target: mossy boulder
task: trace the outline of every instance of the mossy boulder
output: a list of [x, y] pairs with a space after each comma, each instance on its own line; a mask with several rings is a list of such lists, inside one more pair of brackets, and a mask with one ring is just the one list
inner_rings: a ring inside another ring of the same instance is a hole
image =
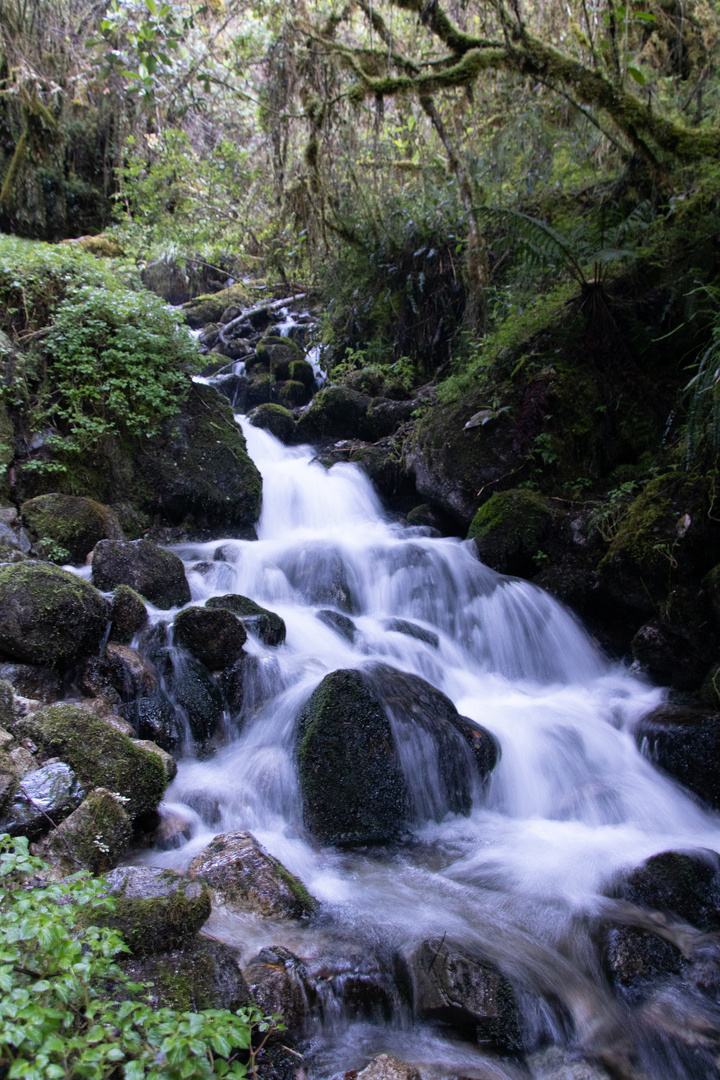
[[302, 414], [297, 423], [298, 437], [305, 441], [312, 442], [325, 439], [345, 439], [361, 435], [362, 426], [370, 405], [370, 398], [358, 392], [339, 385], [334, 385], [325, 388], [318, 393], [307, 411]]
[[390, 435], [397, 431], [399, 427], [409, 421], [419, 404], [413, 401], [393, 401], [381, 399], [373, 399], [361, 429], [363, 437], [374, 442]]
[[201, 529], [252, 527], [259, 517], [262, 485], [260, 474], [248, 455], [243, 434], [233, 417], [232, 409], [226, 397], [210, 386], [193, 383], [177, 417], [167, 425], [162, 435], [148, 441], [134, 460], [136, 488], [133, 499], [144, 511], [173, 525], [188, 522]]
[[40, 541], [48, 540], [68, 552], [66, 561], [80, 564], [85, 562], [86, 557], [101, 539], [123, 540], [124, 536], [116, 515], [107, 507], [91, 499], [79, 496], [52, 493], [38, 496], [24, 503], [21, 508], [22, 521]]
[[173, 630], [175, 642], [186, 649], [198, 660], [211, 670], [219, 670], [229, 667], [242, 655], [247, 636], [245, 628], [235, 615], [225, 607], [218, 607], [213, 609], [194, 607], [189, 607], [178, 613], [174, 619]]
[[110, 873], [106, 879], [108, 892], [114, 901], [115, 909], [114, 914], [102, 917], [102, 924], [119, 932], [135, 956], [144, 956], [180, 949], [191, 940], [211, 914], [210, 892], [202, 883], [169, 870], [146, 866], [125, 866]]
[[93, 874], [102, 874], [114, 868], [126, 852], [132, 833], [131, 821], [122, 799], [114, 792], [99, 788], [91, 792], [80, 806], [55, 829], [51, 831], [35, 849], [36, 853], [50, 864], [60, 877], [86, 870]]
[[220, 321], [223, 314], [228, 307], [235, 306], [242, 308], [247, 307], [249, 303], [249, 294], [245, 285], [241, 284], [235, 284], [218, 292], [202, 294], [186, 302], [183, 306], [183, 313], [187, 324], [192, 328], [196, 329], [204, 326], [208, 323]]
[[312, 394], [311, 390], [307, 389], [303, 383], [296, 380], [291, 379], [280, 383], [276, 384], [277, 399], [279, 404], [289, 410], [298, 408], [305, 405], [310, 401]]
[[318, 906], [303, 884], [263, 848], [251, 833], [244, 832], [217, 835], [190, 863], [189, 873], [210, 885], [225, 903], [241, 911], [248, 911], [265, 916], [285, 918], [300, 918], [311, 914]]
[[93, 552], [92, 573], [93, 582], [99, 590], [110, 591], [122, 584], [129, 586], [159, 608], [166, 609], [186, 604], [190, 601], [191, 595], [183, 564], [178, 556], [159, 547], [151, 541], [142, 539], [126, 543], [112, 540], [100, 541]]
[[229, 946], [197, 935], [180, 949], [150, 957], [120, 957], [119, 961], [124, 971], [134, 982], [151, 983], [146, 992], [147, 1000], [156, 1008], [169, 1007], [181, 1012], [196, 1012], [207, 1009], [225, 1009], [233, 1012], [252, 1003], [248, 987], [239, 969], [237, 955]]
[[111, 613], [110, 641], [122, 644], [130, 644], [134, 636], [144, 629], [148, 624], [148, 614], [145, 604], [139, 594], [127, 584], [120, 584], [114, 589], [112, 598]]
[[20, 775], [16, 763], [3, 747], [0, 751], [0, 828], [4, 831], [8, 831], [2, 824], [6, 816], [6, 809], [11, 806], [18, 791]]
[[253, 426], [267, 430], [282, 442], [287, 443], [292, 441], [295, 428], [295, 421], [289, 410], [278, 404], [272, 403], [266, 403], [254, 409], [249, 418]]
[[148, 811], [154, 811], [163, 797], [167, 782], [163, 764], [156, 755], [136, 745], [130, 738], [116, 730], [102, 719], [74, 705], [62, 703], [46, 707], [19, 721], [16, 727], [20, 734], [31, 738], [46, 754], [58, 757], [72, 768], [86, 791], [100, 786], [123, 797], [129, 815], [133, 818]]
[[12, 685], [6, 679], [0, 679], [0, 728], [7, 729], [11, 728], [14, 722], [14, 694]]
[[519, 489], [510, 489], [492, 495], [478, 510], [474, 516], [466, 537], [474, 540], [479, 557], [482, 562], [501, 573], [532, 578], [539, 570], [536, 556], [547, 557], [547, 542], [559, 514], [547, 499], [535, 492]]
[[652, 762], [716, 809], [720, 809], [720, 714], [684, 706], [665, 704], [643, 717], [635, 727], [634, 736], [640, 750]]
[[284, 620], [277, 614], [261, 606], [250, 599], [239, 594], [228, 594], [223, 596], [210, 598], [204, 606], [209, 610], [225, 609], [231, 612], [238, 618], [248, 631], [256, 635], [265, 644], [269, 646], [278, 646], [284, 643], [286, 635], [286, 628]]
[[290, 362], [288, 369], [288, 381], [299, 382], [304, 388], [309, 395], [315, 388], [315, 373], [311, 364], [305, 359], [297, 359]]
[[407, 829], [410, 819], [410, 799], [389, 721], [381, 702], [368, 678], [357, 670], [339, 670], [325, 677], [302, 708], [299, 719], [298, 770], [306, 825], [315, 838], [322, 844], [357, 845], [395, 840]]
[[54, 665], [63, 668], [80, 658], [97, 652], [106, 632], [109, 615], [109, 604], [88, 582], [69, 572], [47, 564], [29, 562], [0, 567], [0, 651], [13, 660], [36, 665]]
[[285, 380], [292, 377], [290, 373], [290, 365], [302, 361], [302, 353], [298, 346], [291, 339], [272, 335], [268, 335], [257, 344], [256, 354], [258, 362], [266, 365], [275, 380]]

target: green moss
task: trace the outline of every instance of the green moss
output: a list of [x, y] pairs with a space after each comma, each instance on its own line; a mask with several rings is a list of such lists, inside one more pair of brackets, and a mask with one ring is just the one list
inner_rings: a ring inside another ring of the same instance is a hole
[[250, 303], [250, 295], [245, 285], [241, 284], [236, 284], [219, 292], [200, 295], [183, 305], [183, 309], [186, 322], [193, 328], [198, 328], [210, 323], [215, 323], [219, 322], [223, 313], [227, 308], [235, 306], [245, 309]]
[[118, 795], [99, 787], [92, 792], [80, 806], [42, 841], [39, 848], [40, 856], [49, 860], [59, 874], [66, 875], [84, 869], [94, 874], [105, 873], [115, 867], [127, 848], [132, 832], [130, 819]]
[[133, 981], [150, 982], [149, 999], [160, 1007], [166, 1006], [182, 1012], [197, 1012], [204, 1009], [219, 1008], [235, 1010], [249, 1004], [251, 1000], [248, 988], [239, 970], [236, 955], [226, 945], [197, 936], [181, 950], [146, 958], [123, 958], [120, 964]]
[[[104, 924], [118, 931], [135, 956], [145, 956], [181, 948], [192, 939], [211, 913], [210, 890], [196, 882], [191, 882], [198, 895], [189, 897], [182, 887], [165, 896], [146, 898], [126, 898], [122, 894], [114, 896], [115, 913], [103, 920]], [[175, 875], [167, 873], [168, 880], [174, 879]]]
[[267, 645], [276, 646], [281, 644], [285, 641], [286, 633], [286, 627], [283, 619], [275, 613], [260, 606], [250, 599], [238, 594], [229, 594], [224, 596], [210, 598], [205, 605], [208, 609], [225, 608], [241, 619], [251, 620], [247, 623], [248, 628], [259, 637]]
[[258, 406], [251, 414], [250, 421], [255, 426], [269, 431], [283, 442], [287, 442], [292, 437], [296, 423], [291, 413], [281, 405], [273, 403], [266, 403]]
[[102, 787], [125, 798], [130, 816], [134, 817], [157, 808], [168, 784], [163, 763], [157, 755], [137, 746], [134, 742], [104, 721], [81, 709], [69, 704], [57, 704], [41, 710], [20, 722], [23, 731], [42, 747], [46, 753], [59, 757], [73, 769], [86, 789]]
[[21, 508], [23, 523], [42, 539], [47, 539], [67, 550], [71, 561], [79, 563], [83, 561], [98, 541], [105, 538], [120, 538], [122, 534], [116, 516], [105, 506], [92, 499], [55, 493], [37, 497], [23, 504]]
[[5, 680], [0, 680], [0, 727], [10, 731], [14, 723], [14, 713], [13, 709], [14, 695], [12, 684]]
[[623, 562], [649, 574], [666, 574], [670, 567], [665, 546], [673, 543], [676, 538], [675, 523], [670, 496], [677, 483], [677, 476], [671, 473], [652, 480], [630, 507], [598, 568], [600, 572], [607, 570], [612, 563]]
[[278, 875], [288, 886], [299, 906], [305, 914], [310, 914], [319, 908], [318, 902], [309, 892], [303, 883], [276, 859], [271, 856], [271, 860]]
[[148, 622], [148, 614], [142, 597], [128, 585], [120, 584], [114, 589], [111, 612], [111, 621], [110, 640], [123, 644], [129, 644], [135, 634], [145, 627]]

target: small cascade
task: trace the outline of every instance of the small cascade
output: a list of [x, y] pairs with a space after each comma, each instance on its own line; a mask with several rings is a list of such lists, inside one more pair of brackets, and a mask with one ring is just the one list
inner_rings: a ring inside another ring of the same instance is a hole
[[[192, 731], [165, 805], [179, 823], [169, 844], [144, 853], [148, 863], [182, 869], [218, 833], [247, 830], [307, 886], [320, 903], [320, 914], [303, 924], [218, 910], [209, 923], [210, 933], [240, 949], [245, 964], [267, 949], [283, 948], [294, 958], [314, 1021], [305, 1027], [308, 1075], [321, 1079], [361, 1067], [372, 1053], [388, 1052], [423, 1065], [426, 1075], [508, 1078], [527, 1075], [496, 1035], [446, 1029], [432, 1003], [418, 1013], [421, 983], [437, 973], [421, 958], [435, 948], [446, 979], [463, 977], [476, 995], [503, 995], [489, 984], [488, 963], [512, 985], [520, 1014], [517, 1044], [529, 1051], [570, 1040], [602, 1054], [615, 1043], [644, 1080], [678, 1080], [718, 1075], [702, 1047], [692, 1068], [667, 1033], [691, 1007], [679, 990], [645, 1012], [634, 1031], [599, 970], [593, 934], [611, 910], [605, 893], [617, 874], [666, 849], [720, 848], [720, 822], [641, 757], [632, 736], [633, 724], [662, 700], [662, 692], [607, 661], [570, 611], [528, 582], [502, 577], [477, 561], [472, 544], [388, 521], [367, 477], [353, 464], [322, 468], [310, 447], [288, 447], [238, 416], [263, 482], [263, 508], [256, 541], [230, 539], [175, 547], [186, 564], [194, 605], [231, 593], [247, 597], [283, 618], [285, 643], [270, 647], [249, 625], [245, 682], [206, 758], [192, 756]], [[413, 809], [413, 834], [393, 846], [352, 851], [319, 846], [306, 831], [297, 771], [298, 716], [326, 674], [355, 668], [385, 694], [393, 673], [400, 673], [389, 712]], [[447, 728], [442, 745], [425, 722], [414, 719], [399, 689], [421, 679], [465, 721], [491, 732], [502, 754], [486, 785], [477, 782], [466, 742]], [[702, 1024], [716, 1024], [719, 1018], [705, 1002]], [[452, 781], [440, 764], [452, 761]]]

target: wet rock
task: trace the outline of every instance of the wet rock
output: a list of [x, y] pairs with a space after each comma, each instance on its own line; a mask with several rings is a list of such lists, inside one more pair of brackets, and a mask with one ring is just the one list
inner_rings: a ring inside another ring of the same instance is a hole
[[[300, 381], [290, 379], [284, 382], [276, 384], [277, 396], [279, 404], [288, 410], [295, 409], [307, 404], [310, 400], [312, 395], [310, 390]], [[295, 427], [293, 430], [293, 437], [295, 434]]]
[[0, 678], [0, 726], [4, 728], [12, 727], [14, 720], [14, 695], [12, 685], [6, 680]]
[[268, 431], [282, 442], [287, 443], [292, 442], [295, 428], [295, 421], [289, 410], [278, 404], [268, 403], [257, 407], [250, 415], [249, 419], [254, 426]]
[[222, 721], [224, 709], [222, 696], [217, 684], [203, 664], [189, 656], [175, 657], [166, 677], [169, 689], [176, 705], [185, 716], [193, 739], [200, 743], [204, 743], [212, 737]]
[[532, 578], [538, 571], [536, 557], [539, 553], [547, 555], [546, 546], [555, 522], [559, 516], [548, 500], [535, 492], [522, 489], [513, 489], [493, 494], [480, 508], [474, 516], [466, 537], [474, 540], [480, 560], [500, 573]]
[[652, 856], [627, 876], [618, 887], [618, 894], [625, 900], [638, 906], [668, 914], [708, 932], [720, 932], [720, 856], [706, 849], [692, 852], [668, 851]]
[[226, 701], [233, 712], [242, 713], [244, 717], [252, 716], [265, 706], [282, 689], [282, 677], [277, 660], [273, 657], [248, 655], [220, 675], [220, 682]]
[[127, 584], [119, 584], [113, 592], [111, 611], [111, 618], [110, 641], [122, 644], [130, 644], [135, 635], [141, 632], [148, 624], [148, 615], [146, 607], [139, 594]]
[[335, 385], [321, 390], [315, 397], [309, 408], [299, 419], [297, 423], [298, 436], [302, 441], [315, 442], [319, 440], [347, 438], [354, 436], [362, 436], [362, 427], [370, 405], [370, 397], [343, 386]]
[[206, 601], [205, 607], [210, 610], [223, 609], [230, 611], [240, 620], [247, 630], [257, 636], [266, 646], [278, 646], [284, 643], [286, 635], [286, 629], [284, 621], [279, 615], [263, 607], [246, 597], [236, 594], [229, 594], [221, 597], [214, 597]]
[[179, 746], [182, 740], [182, 723], [174, 707], [167, 696], [162, 691], [151, 696], [138, 699], [125, 704], [121, 708], [122, 715], [131, 724], [135, 734], [141, 739], [150, 739], [165, 751], [171, 752]]
[[173, 624], [174, 638], [177, 644], [185, 648], [198, 660], [211, 670], [220, 670], [230, 666], [242, 656], [247, 637], [245, 628], [232, 612], [225, 607], [218, 607], [214, 609], [190, 607], [182, 611], [176, 616]]
[[671, 943], [648, 931], [632, 927], [616, 927], [608, 932], [604, 953], [605, 964], [613, 984], [622, 991], [629, 995], [631, 1001], [638, 1001], [657, 979], [682, 974], [682, 952]]
[[635, 728], [634, 737], [641, 752], [652, 762], [715, 808], [720, 808], [720, 714], [666, 703], [642, 718]]
[[282, 946], [274, 946], [264, 949], [242, 969], [253, 998], [264, 1015], [281, 1015], [291, 1038], [296, 1037], [302, 1033], [303, 1026], [309, 1014], [308, 1002], [302, 978], [303, 964], [295, 955]]
[[210, 885], [228, 906], [262, 915], [284, 918], [300, 918], [308, 915], [316, 909], [317, 903], [302, 883], [265, 850], [249, 832], [237, 832], [218, 836], [191, 861], [188, 872]]
[[0, 821], [0, 830], [14, 836], [25, 835], [32, 839], [58, 824], [78, 806], [84, 797], [84, 792], [73, 770], [62, 761], [49, 763], [25, 775], [19, 783], [17, 794]]
[[98, 544], [93, 552], [92, 578], [96, 587], [104, 591], [111, 591], [121, 584], [128, 585], [156, 606], [165, 609], [184, 605], [190, 601], [191, 595], [182, 562], [176, 555], [162, 549], [147, 539], [123, 543], [105, 539]]
[[251, 409], [272, 402], [276, 385], [272, 375], [256, 368], [248, 379], [246, 393], [246, 408]]
[[305, 543], [282, 561], [281, 566], [290, 584], [309, 604], [333, 606], [352, 615], [354, 606], [346, 569], [340, 552], [320, 543]]
[[379, 399], [373, 399], [361, 427], [362, 436], [372, 441], [377, 441], [394, 433], [401, 425], [411, 419], [413, 413], [419, 405], [415, 401], [394, 401]]
[[90, 498], [55, 493], [40, 495], [27, 501], [21, 507], [22, 522], [42, 541], [48, 540], [67, 552], [66, 561], [81, 564], [99, 541], [103, 539], [123, 540], [124, 536], [116, 515], [106, 506]]
[[166, 851], [180, 849], [192, 837], [193, 829], [193, 823], [190, 817], [176, 810], [161, 806], [159, 812], [161, 820], [152, 838], [153, 847], [157, 850]]
[[202, 883], [169, 870], [145, 866], [125, 866], [110, 873], [107, 878], [107, 892], [114, 899], [115, 909], [114, 914], [101, 916], [102, 924], [118, 931], [135, 956], [144, 956], [184, 948], [210, 916], [211, 906], [209, 891]]
[[258, 362], [266, 365], [275, 380], [285, 380], [292, 377], [290, 373], [290, 366], [302, 360], [302, 353], [297, 344], [288, 338], [268, 335], [257, 344], [256, 353]]
[[[471, 808], [474, 780], [486, 780], [499, 758], [499, 746], [491, 733], [459, 715], [451, 700], [420, 677], [403, 672], [384, 664], [373, 664], [367, 671], [367, 676], [384, 706], [391, 714], [395, 723], [395, 737], [405, 748], [404, 768], [414, 779], [411, 792], [418, 814], [441, 820], [449, 812], [468, 814]], [[422, 744], [417, 735], [418, 731], [424, 731], [432, 740], [432, 751], [425, 759], [421, 758]]]
[[62, 680], [58, 672], [52, 668], [27, 664], [0, 663], [0, 679], [5, 680], [11, 684], [16, 693], [25, 698], [40, 701], [44, 704], [54, 702], [62, 696], [63, 689]]
[[6, 812], [11, 805], [17, 793], [20, 779], [38, 765], [33, 761], [31, 768], [23, 770], [12, 755], [4, 749], [0, 751], [0, 830], [8, 831], [2, 827], [2, 822], [8, 816]]
[[413, 1009], [418, 1018], [459, 1028], [475, 1028], [479, 1040], [509, 1050], [516, 1050], [521, 1046], [517, 1012], [513, 991], [507, 979], [492, 965], [466, 952], [443, 939], [421, 942], [408, 959], [413, 997]]
[[147, 1000], [156, 1008], [169, 1007], [181, 1012], [196, 1012], [208, 1009], [221, 1009], [233, 1012], [252, 1003], [247, 985], [240, 971], [235, 951], [223, 944], [197, 936], [180, 949], [149, 957], [120, 958], [122, 968], [132, 981], [152, 983], [147, 992]]
[[98, 787], [91, 792], [87, 799], [39, 844], [35, 846], [34, 853], [49, 863], [60, 877], [75, 873], [83, 868], [93, 874], [101, 874], [113, 869], [126, 852], [132, 833], [131, 821], [125, 808], [125, 801], [117, 794]]
[[198, 329], [209, 323], [220, 321], [223, 313], [226, 309], [232, 306], [243, 308], [248, 304], [249, 295], [245, 285], [239, 283], [212, 293], [204, 293], [183, 303], [183, 311], [185, 320], [191, 328]]
[[598, 1064], [592, 1063], [580, 1055], [557, 1047], [550, 1047], [528, 1056], [526, 1060], [528, 1069], [533, 1080], [611, 1080], [610, 1074]]
[[[18, 779], [24, 778], [28, 773], [32, 772], [41, 767], [39, 759], [24, 746], [19, 746], [9, 751], [9, 756], [12, 762]], [[5, 762], [3, 761], [0, 771], [6, 774]], [[0, 794], [0, 805], [2, 802], [2, 797]], [[7, 790], [6, 786], [3, 790]]]
[[674, 626], [661, 619], [652, 619], [639, 628], [630, 643], [630, 650], [633, 657], [647, 675], [654, 680], [681, 690], [693, 690], [702, 683], [708, 664], [708, 654], [703, 647], [699, 647], [691, 626]]
[[158, 687], [154, 671], [147, 661], [135, 650], [126, 645], [111, 643], [106, 647], [105, 658], [110, 683], [119, 695], [122, 701], [128, 701], [140, 697], [152, 696]]
[[386, 630], [404, 634], [428, 644], [437, 649], [439, 646], [439, 637], [436, 633], [407, 620], [393, 618], [385, 620], [383, 625]]
[[306, 826], [320, 843], [354, 845], [383, 842], [397, 838], [407, 827], [409, 820], [409, 795], [388, 718], [368, 676], [353, 670], [339, 670], [325, 677], [304, 705], [299, 718], [298, 768]]
[[109, 604], [90, 584], [73, 574], [48, 564], [30, 562], [0, 567], [0, 651], [13, 660], [31, 664], [64, 667], [78, 658], [96, 653], [105, 634], [109, 615]]
[[440, 532], [444, 531], [446, 524], [446, 518], [429, 504], [423, 503], [413, 508], [407, 515], [407, 522], [410, 527], [423, 527], [436, 529]]
[[288, 382], [298, 383], [302, 385], [307, 396], [307, 401], [315, 388], [315, 374], [311, 363], [304, 359], [299, 359], [291, 362], [288, 371]]
[[219, 801], [207, 792], [203, 790], [197, 790], [195, 791], [185, 792], [183, 796], [183, 801], [190, 809], [195, 811], [206, 825], [211, 828], [220, 823], [221, 819], [221, 815]]
[[330, 609], [323, 609], [315, 613], [316, 617], [323, 623], [343, 636], [352, 644], [355, 640], [357, 629], [354, 622], [348, 616]]
[[164, 793], [166, 785], [165, 769], [157, 756], [140, 747], [101, 719], [74, 705], [56, 703], [16, 722], [16, 731], [20, 737], [28, 737], [46, 753], [58, 756], [72, 768], [86, 791], [103, 786], [127, 800], [127, 810], [131, 818], [156, 809]]
[[421, 1080], [421, 1075], [415, 1066], [410, 1065], [398, 1059], [385, 1054], [381, 1054], [371, 1060], [371, 1061], [357, 1076], [357, 1080]]

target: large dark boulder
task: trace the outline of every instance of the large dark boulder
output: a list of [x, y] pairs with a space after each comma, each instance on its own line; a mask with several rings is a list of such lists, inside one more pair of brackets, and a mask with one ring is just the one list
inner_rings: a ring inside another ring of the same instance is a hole
[[150, 696], [138, 698], [121, 706], [120, 713], [131, 725], [139, 739], [152, 741], [165, 751], [172, 752], [181, 744], [183, 735], [183, 723], [177, 711], [165, 693], [161, 691]]
[[211, 670], [219, 670], [229, 667], [241, 657], [248, 635], [242, 624], [232, 612], [223, 607], [213, 609], [194, 607], [189, 607], [178, 613], [175, 618], [173, 628], [175, 642], [186, 649], [198, 660]]
[[205, 608], [212, 610], [225, 609], [235, 615], [248, 631], [256, 635], [265, 644], [269, 646], [278, 646], [284, 643], [286, 635], [286, 627], [283, 619], [275, 613], [259, 605], [250, 599], [239, 594], [230, 594], [218, 597], [214, 597], [206, 601]]
[[76, 706], [62, 703], [50, 706], [18, 721], [15, 729], [23, 737], [28, 737], [48, 755], [57, 757], [69, 765], [86, 791], [102, 787], [123, 797], [131, 818], [156, 809], [163, 796], [167, 783], [165, 769], [158, 755], [139, 746], [104, 720]]
[[134, 957], [122, 956], [119, 961], [125, 973], [135, 982], [146, 983], [146, 998], [154, 1008], [169, 1007], [181, 1012], [195, 1012], [207, 1009], [224, 1009], [233, 1012], [252, 1003], [247, 985], [239, 969], [237, 954], [227, 945], [197, 935], [181, 948], [152, 956]]
[[193, 657], [188, 655], [175, 655], [165, 654], [160, 660], [170, 695], [174, 704], [186, 718], [192, 736], [195, 741], [202, 744], [213, 736], [223, 718], [224, 706], [222, 695], [217, 684], [205, 666]]
[[513, 489], [493, 494], [479, 509], [474, 516], [466, 537], [474, 540], [480, 560], [499, 573], [530, 577], [538, 572], [538, 556], [548, 555], [546, 546], [554, 523], [560, 515], [550, 502], [538, 493], [521, 489]]
[[[124, 536], [116, 515], [107, 507], [89, 498], [55, 493], [38, 496], [24, 503], [21, 508], [21, 514], [24, 525], [31, 529], [39, 541], [49, 541], [66, 552], [65, 561], [84, 563], [87, 555], [101, 539], [123, 540]], [[51, 553], [51, 561], [59, 561], [58, 557]]]
[[48, 564], [28, 562], [24, 564], [0, 566], [0, 652], [10, 659], [35, 665], [54, 665], [66, 667], [78, 658], [96, 653], [106, 632], [109, 615], [109, 604], [89, 583], [71, 573]]
[[290, 583], [309, 604], [333, 606], [351, 614], [355, 608], [346, 568], [341, 553], [321, 542], [309, 542], [301, 545], [294, 551], [280, 560], [280, 566]]
[[355, 436], [362, 436], [363, 424], [372, 400], [365, 395], [340, 385], [333, 385], [322, 390], [317, 394], [307, 411], [302, 414], [297, 423], [297, 434], [301, 440], [311, 442], [327, 439], [349, 438]]
[[326, 676], [304, 705], [299, 718], [299, 777], [306, 825], [318, 841], [327, 844], [354, 845], [383, 842], [397, 838], [407, 829], [410, 818], [410, 805], [407, 787], [387, 715], [368, 677], [357, 670], [339, 670]]
[[281, 405], [274, 403], [266, 403], [255, 408], [249, 418], [253, 426], [266, 430], [284, 443], [290, 443], [293, 439], [295, 428], [295, 421], [290, 411]]
[[49, 821], [57, 825], [80, 804], [85, 794], [73, 770], [65, 762], [55, 761], [29, 772], [19, 781], [15, 797], [0, 817], [0, 832], [6, 832], [14, 836], [23, 835], [33, 839], [48, 830]]
[[110, 640], [122, 644], [130, 644], [134, 636], [148, 625], [148, 614], [144, 602], [137, 592], [126, 584], [120, 584], [115, 588], [112, 598]]
[[635, 728], [634, 735], [639, 748], [648, 759], [715, 808], [720, 808], [720, 714], [683, 706], [664, 704], [642, 718]]
[[93, 554], [92, 571], [93, 583], [102, 591], [110, 591], [122, 584], [130, 586], [156, 606], [165, 609], [184, 605], [190, 601], [191, 596], [182, 561], [174, 554], [164, 550], [148, 540], [138, 540], [126, 543], [105, 539], [97, 545]]

